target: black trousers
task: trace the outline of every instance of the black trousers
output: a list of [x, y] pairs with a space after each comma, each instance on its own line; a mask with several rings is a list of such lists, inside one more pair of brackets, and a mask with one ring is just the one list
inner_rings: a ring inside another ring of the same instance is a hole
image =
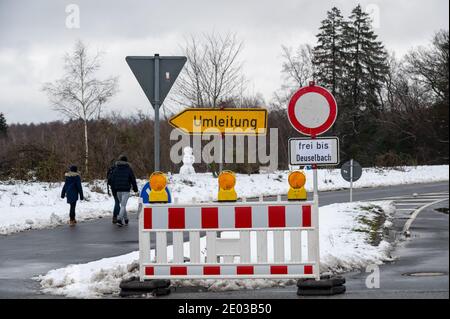
[[70, 215], [70, 220], [75, 220], [75, 214], [76, 202], [72, 202], [74, 203], [70, 203], [70, 210], [69, 217]]

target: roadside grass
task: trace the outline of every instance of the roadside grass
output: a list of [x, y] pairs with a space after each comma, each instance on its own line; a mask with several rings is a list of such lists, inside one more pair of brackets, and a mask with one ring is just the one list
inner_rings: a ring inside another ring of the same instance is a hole
[[381, 207], [377, 205], [372, 204], [370, 205], [362, 205], [358, 208], [363, 212], [368, 212], [363, 215], [358, 217], [357, 219], [361, 227], [353, 228], [353, 231], [359, 232], [363, 232], [368, 234], [368, 243], [373, 246], [378, 246], [383, 239], [385, 232], [385, 224], [387, 220], [386, 214]]

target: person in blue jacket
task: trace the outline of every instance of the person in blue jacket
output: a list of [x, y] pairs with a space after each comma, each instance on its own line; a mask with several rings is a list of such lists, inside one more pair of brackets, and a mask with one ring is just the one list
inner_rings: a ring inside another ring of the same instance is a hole
[[65, 182], [61, 194], [61, 198], [67, 198], [67, 203], [70, 204], [70, 214], [69, 212], [70, 219], [69, 224], [73, 227], [76, 223], [75, 214], [76, 203], [78, 199], [83, 200], [84, 198], [81, 182], [81, 178], [78, 172], [77, 166], [73, 165], [69, 167], [69, 171], [65, 175]]

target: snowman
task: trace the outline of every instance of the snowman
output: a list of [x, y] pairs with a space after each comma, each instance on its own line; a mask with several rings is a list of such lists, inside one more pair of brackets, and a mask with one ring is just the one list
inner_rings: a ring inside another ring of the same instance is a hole
[[188, 146], [183, 149], [183, 154], [184, 152], [183, 159], [183, 164], [181, 168], [179, 173], [183, 175], [194, 174], [195, 174], [195, 170], [193, 166], [194, 161], [195, 163], [195, 158], [193, 154], [193, 150], [192, 148]]

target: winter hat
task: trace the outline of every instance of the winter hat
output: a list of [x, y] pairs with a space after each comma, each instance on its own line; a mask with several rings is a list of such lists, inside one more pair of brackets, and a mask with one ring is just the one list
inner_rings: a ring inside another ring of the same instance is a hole
[[77, 172], [78, 168], [76, 167], [78, 166], [72, 165], [69, 167], [69, 171], [72, 172]]
[[128, 162], [128, 160], [127, 156], [123, 155], [122, 154], [119, 158], [120, 161]]

